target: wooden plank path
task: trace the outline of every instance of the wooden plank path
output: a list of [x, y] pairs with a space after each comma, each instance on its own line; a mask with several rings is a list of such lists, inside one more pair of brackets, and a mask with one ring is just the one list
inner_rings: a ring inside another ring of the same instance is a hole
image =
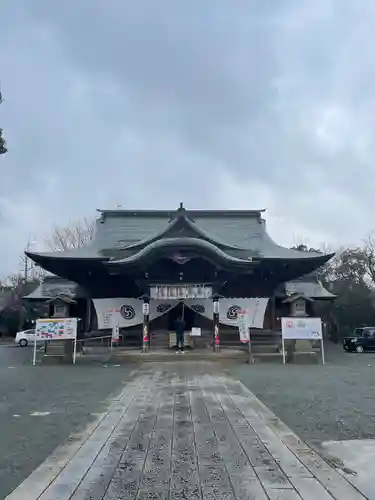
[[159, 364], [138, 372], [132, 381], [98, 420], [89, 426], [86, 432], [60, 448], [35, 471], [9, 496], [8, 500], [188, 500], [333, 500], [365, 500], [364, 496], [295, 435], [248, 390], [239, 382], [229, 377], [205, 372], [198, 374], [194, 364], [187, 368], [185, 362], [183, 370], [176, 366], [163, 367]]

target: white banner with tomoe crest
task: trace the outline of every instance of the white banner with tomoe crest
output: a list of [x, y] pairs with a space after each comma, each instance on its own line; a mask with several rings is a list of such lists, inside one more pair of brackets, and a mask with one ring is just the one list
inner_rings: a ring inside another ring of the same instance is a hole
[[[143, 321], [143, 301], [135, 298], [106, 298], [102, 299], [93, 299], [98, 321], [98, 329], [110, 329], [118, 322], [119, 328], [129, 327], [141, 324]], [[269, 298], [223, 298], [219, 300], [219, 323], [238, 328], [238, 313], [242, 310], [246, 310], [248, 314], [248, 328], [263, 328], [265, 314]], [[204, 299], [184, 299], [180, 301], [172, 300], [150, 300], [149, 311], [149, 320], [151, 321], [168, 312], [182, 302], [197, 313], [209, 319], [213, 319], [213, 301], [206, 298]]]
[[[248, 328], [263, 328], [266, 309], [268, 304], [269, 298], [222, 298], [218, 301], [219, 313], [219, 323], [235, 327], [238, 328], [238, 313], [243, 310], [247, 311]], [[196, 311], [198, 313], [210, 319], [213, 318], [214, 307], [212, 299], [196, 300], [198, 299], [186, 299], [183, 301], [185, 305]]]
[[[103, 299], [93, 299], [93, 301], [97, 315], [98, 325], [98, 329], [108, 329], [112, 328], [114, 324], [118, 324], [120, 328], [130, 327], [143, 323], [143, 300], [132, 298], [105, 298]], [[168, 303], [164, 301], [156, 300], [150, 300], [148, 311], [150, 321], [164, 314], [178, 304], [178, 302]]]

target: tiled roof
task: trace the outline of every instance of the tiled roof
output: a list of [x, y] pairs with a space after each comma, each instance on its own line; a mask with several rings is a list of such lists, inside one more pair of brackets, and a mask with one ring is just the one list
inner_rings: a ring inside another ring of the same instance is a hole
[[25, 299], [37, 300], [44, 299], [53, 298], [60, 295], [67, 295], [75, 297], [85, 297], [86, 295], [84, 291], [75, 283], [60, 277], [51, 275], [45, 278], [44, 282], [39, 285], [32, 293], [23, 297]]
[[328, 299], [332, 299], [336, 296], [330, 292], [319, 282], [313, 283], [309, 282], [305, 282], [301, 280], [296, 280], [285, 283], [285, 290], [287, 295], [297, 294], [304, 295], [311, 298]]
[[[310, 259], [316, 257], [322, 257], [322, 254], [293, 250], [277, 245], [267, 233], [265, 221], [262, 217], [262, 211], [208, 211], [189, 210], [185, 211], [186, 217], [196, 225], [197, 230], [210, 236], [210, 239], [218, 245], [227, 245], [239, 250], [246, 250], [257, 253], [260, 257], [280, 259]], [[114, 211], [101, 211], [101, 216], [97, 221], [94, 240], [90, 245], [78, 249], [40, 255], [55, 257], [67, 258], [98, 259], [102, 258], [106, 250], [117, 250], [126, 248], [142, 242], [146, 245], [148, 240], [155, 239], [166, 231], [177, 212], [165, 211], [130, 211], [116, 210]]]
[[334, 299], [336, 296], [327, 290], [317, 278], [314, 273], [310, 273], [295, 280], [284, 283], [279, 286], [276, 292], [277, 296], [290, 296], [294, 294], [304, 295], [313, 299]]

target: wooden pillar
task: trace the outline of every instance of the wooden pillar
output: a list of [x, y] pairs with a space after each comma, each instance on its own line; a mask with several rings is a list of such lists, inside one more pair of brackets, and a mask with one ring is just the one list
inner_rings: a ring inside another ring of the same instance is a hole
[[215, 294], [212, 299], [213, 299], [213, 328], [214, 326], [213, 333], [213, 351], [215, 352], [219, 352], [220, 350], [220, 340], [219, 319], [219, 297]]
[[142, 352], [148, 352], [150, 347], [150, 338], [149, 325], [150, 321], [149, 320], [149, 307], [150, 309], [149, 302], [150, 298], [147, 294], [142, 297], [143, 299], [143, 303], [142, 307], [143, 315], [142, 338]]
[[271, 328], [272, 332], [275, 332], [276, 328], [276, 301], [275, 294], [273, 294], [271, 300]]
[[89, 332], [91, 329], [91, 311], [92, 303], [91, 298], [87, 298], [86, 301], [87, 301], [86, 308], [86, 332]]

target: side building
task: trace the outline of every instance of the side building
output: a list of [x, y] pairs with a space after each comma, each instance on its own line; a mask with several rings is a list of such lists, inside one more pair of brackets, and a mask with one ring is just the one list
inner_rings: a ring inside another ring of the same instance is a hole
[[171, 329], [176, 316], [183, 313], [189, 329], [194, 326], [210, 332], [213, 318], [213, 300], [220, 303], [219, 321], [229, 337], [237, 338], [236, 320], [239, 309], [251, 311], [253, 328], [274, 330], [279, 328], [279, 315], [285, 308], [284, 299], [297, 293], [315, 301], [327, 300], [334, 298], [315, 278], [313, 272], [329, 260], [331, 255], [293, 250], [277, 245], [268, 234], [262, 210], [243, 211], [187, 210], [182, 205], [175, 211], [141, 210], [99, 210], [94, 239], [89, 245], [78, 249], [49, 253], [26, 253], [34, 262], [52, 274], [26, 300], [35, 304], [50, 303], [58, 296], [68, 303], [71, 314], [80, 317], [86, 331], [100, 331], [110, 328], [114, 320], [125, 333], [125, 338], [139, 338], [143, 319], [143, 302], [149, 302], [150, 329], [156, 340], [166, 339], [163, 333]]

